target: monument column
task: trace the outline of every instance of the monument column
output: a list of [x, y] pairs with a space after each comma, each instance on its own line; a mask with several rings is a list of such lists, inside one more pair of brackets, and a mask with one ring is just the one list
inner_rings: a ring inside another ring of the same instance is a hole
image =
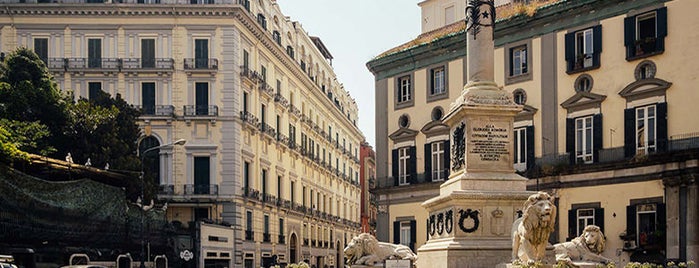
[[513, 124], [515, 115], [523, 109], [515, 103], [510, 93], [503, 90], [494, 82], [494, 52], [493, 29], [496, 15], [493, 0], [470, 0], [467, 9], [467, 50], [468, 80], [460, 95], [452, 104], [443, 122], [450, 126], [451, 162], [451, 176], [440, 187], [440, 196], [425, 201], [422, 205], [429, 214], [427, 225], [429, 241], [418, 249], [418, 267], [494, 267], [498, 264], [511, 261], [512, 247], [511, 233], [512, 225], [527, 198], [534, 193], [526, 190], [526, 179], [516, 174], [513, 165]]

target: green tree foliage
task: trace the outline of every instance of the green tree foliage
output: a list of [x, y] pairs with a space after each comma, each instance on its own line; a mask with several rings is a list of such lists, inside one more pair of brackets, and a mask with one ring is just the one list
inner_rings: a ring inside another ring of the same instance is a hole
[[0, 161], [5, 162], [12, 162], [13, 159], [22, 158], [26, 158], [26, 154], [18, 149], [17, 143], [13, 141], [13, 136], [0, 124]]
[[0, 120], [0, 127], [3, 127], [9, 133], [8, 140], [15, 144], [18, 149], [27, 152], [35, 152], [46, 155], [56, 151], [54, 147], [48, 144], [44, 144], [51, 133], [46, 125], [41, 124], [39, 121], [30, 122], [26, 122], [14, 120], [9, 120], [4, 118]]

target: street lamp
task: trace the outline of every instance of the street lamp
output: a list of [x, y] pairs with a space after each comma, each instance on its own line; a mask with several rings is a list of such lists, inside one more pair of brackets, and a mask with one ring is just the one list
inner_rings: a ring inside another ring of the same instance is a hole
[[144, 190], [145, 186], [144, 179], [144, 160], [148, 152], [166, 147], [177, 145], [184, 145], [187, 141], [184, 139], [179, 139], [174, 142], [162, 145], [149, 148], [143, 151], [140, 156], [141, 162], [140, 181], [141, 179], [141, 200], [142, 204], [141, 209], [141, 259], [140, 268], [145, 268], [145, 261], [144, 263], [145, 255], [145, 247], [144, 224], [144, 214], [145, 212], [143, 208], [145, 205], [145, 197]]

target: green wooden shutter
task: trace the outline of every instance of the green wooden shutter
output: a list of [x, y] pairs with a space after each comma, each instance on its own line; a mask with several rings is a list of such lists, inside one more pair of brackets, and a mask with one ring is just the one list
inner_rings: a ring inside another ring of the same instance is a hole
[[597, 25], [592, 28], [593, 32], [593, 67], [599, 67], [600, 65], [600, 60], [602, 49], [602, 27], [601, 25]]
[[570, 164], [574, 164], [575, 162], [575, 119], [570, 118], [566, 118], [566, 152], [569, 153], [570, 163]]
[[626, 48], [626, 58], [634, 56], [635, 52], [635, 22], [636, 16], [631, 16], [633, 17], [628, 17], [624, 19], [624, 44]]
[[656, 19], [657, 28], [656, 51], [660, 52], [664, 51], [664, 39], [667, 35], [667, 9], [668, 8], [664, 7], [657, 10]]
[[209, 101], [208, 88], [208, 83], [196, 83], [195, 86], [195, 107], [196, 115], [208, 115], [208, 105]]
[[400, 221], [394, 221], [393, 224], [393, 243], [396, 244], [400, 244]]
[[142, 111], [144, 114], [151, 115], [155, 114], [155, 83], [149, 82], [147, 83], [142, 83]]
[[569, 241], [571, 240], [577, 236], [577, 210], [575, 209], [570, 209], [572, 210], [568, 210], [568, 236], [565, 241]]
[[525, 128], [526, 134], [526, 168], [528, 169], [533, 167], [535, 163], [535, 149], [534, 130], [534, 126], [528, 126]]
[[[664, 231], [661, 233], [665, 234], [666, 226], [667, 219], [666, 212], [666, 205], [663, 203], [657, 203], [656, 205], [657, 219], [656, 230]], [[665, 235], [664, 234], [660, 241], [665, 241]]]
[[410, 248], [414, 251], [412, 252], [416, 252], [416, 229], [416, 222], [415, 220], [411, 220], [410, 223]]
[[594, 211], [594, 222], [599, 228], [600, 226], [600, 230], [604, 233], [604, 208], [595, 208]]
[[394, 186], [399, 186], [399, 176], [398, 149], [394, 149], [393, 151], [392, 149], [392, 174], [394, 181]]
[[210, 172], [209, 157], [194, 157], [194, 190], [195, 194], [209, 194], [209, 189], [208, 187], [210, 183]]
[[101, 43], [102, 39], [88, 39], [88, 67], [91, 68], [97, 68], [101, 67], [101, 52], [102, 47]]
[[599, 160], [599, 152], [603, 147], [603, 127], [602, 114], [595, 114], [593, 117], [593, 162], [597, 163]]
[[567, 63], [567, 71], [569, 72], [572, 70], [575, 63], [575, 37], [574, 33], [569, 33], [565, 35], [565, 59]]
[[432, 163], [431, 143], [426, 143], [424, 146], [424, 164], [425, 180], [427, 181], [431, 181], [432, 175]]
[[144, 68], [154, 68], [155, 66], [155, 40], [153, 39], [142, 39], [141, 42], [141, 67]]
[[416, 146], [411, 146], [408, 151], [409, 154], [408, 173], [410, 177], [409, 180], [410, 183], [416, 183], [418, 182], [417, 175], [417, 169]]
[[624, 109], [624, 147], [625, 157], [634, 157], [636, 149], [635, 123], [635, 116], [636, 112], [635, 108]]
[[669, 141], [668, 137], [667, 124], [667, 103], [663, 102], [656, 105], [656, 139], [657, 149], [659, 152], [663, 152], [667, 151]]

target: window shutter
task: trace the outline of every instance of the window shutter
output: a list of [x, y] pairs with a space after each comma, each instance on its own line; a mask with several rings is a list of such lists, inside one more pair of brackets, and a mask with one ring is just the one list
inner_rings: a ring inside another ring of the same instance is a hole
[[666, 36], [667, 36], [667, 9], [668, 8], [664, 7], [657, 10], [657, 34], [658, 38], [662, 38]]
[[432, 157], [431, 147], [431, 143], [426, 143], [424, 146], [424, 164], [425, 180], [427, 181], [431, 181], [432, 173], [431, 163]]
[[631, 17], [628, 17], [624, 19], [624, 43], [627, 51], [626, 56], [627, 58], [632, 56], [634, 55], [635, 47], [634, 43], [635, 41], [635, 16]]
[[396, 244], [400, 244], [400, 222], [398, 221], [394, 221], [393, 224], [393, 243]]
[[414, 252], [416, 251], [415, 247], [416, 241], [416, 222], [415, 220], [411, 220], [410, 223], [410, 247], [413, 251]]
[[[657, 220], [658, 220], [656, 229], [659, 230], [666, 230], [666, 220], [667, 222], [666, 213], [666, 205], [663, 203], [658, 203], [656, 204]], [[664, 238], [663, 236], [663, 240], [664, 242]]]
[[577, 211], [576, 209], [572, 209], [568, 211], [568, 236], [565, 241], [569, 241], [571, 240], [577, 236]]
[[511, 48], [507, 53], [508, 53], [509, 76], [512, 76], [513, 74], [514, 66], [514, 62], [513, 53], [514, 49]]
[[392, 149], [392, 174], [394, 181], [394, 186], [398, 186], [399, 184], [399, 172], [398, 153], [398, 149], [394, 149], [393, 151]]
[[597, 225], [604, 234], [604, 208], [595, 208], [594, 212], [595, 217], [594, 218], [595, 225]]
[[416, 166], [417, 168], [416, 150], [416, 146], [411, 146], [408, 151], [409, 155], [408, 170], [409, 178], [409, 182], [412, 183], [416, 183], [418, 182], [417, 177], [417, 171]]
[[634, 157], [636, 148], [635, 139], [635, 108], [624, 109], [624, 141], [625, 147], [624, 151], [625, 153], [625, 157]]
[[600, 60], [602, 49], [602, 25], [598, 25], [593, 27], [593, 67], [599, 67], [600, 65]]
[[446, 170], [445, 173], [446, 178], [444, 179], [446, 180], [448, 179], [450, 172], [450, 163], [451, 159], [450, 148], [450, 141], [448, 140], [445, 141], [444, 157], [444, 165]]
[[566, 118], [566, 151], [569, 155], [571, 165], [575, 163], [574, 158], [575, 160], [575, 119], [570, 118]]
[[565, 35], [565, 59], [567, 63], [567, 71], [571, 71], [575, 61], [575, 44], [574, 33], [569, 33]]
[[668, 138], [667, 123], [667, 103], [658, 103], [656, 106], [656, 117], [657, 123], [656, 136], [657, 140], [656, 142], [658, 151], [663, 152], [667, 151], [669, 142]]
[[527, 169], [531, 168], [534, 166], [535, 162], [535, 149], [534, 144], [535, 146], [534, 135], [534, 126], [527, 126], [525, 130], [526, 132], [526, 165]]
[[626, 216], [627, 224], [626, 229], [627, 237], [631, 237], [636, 238], [636, 206], [634, 205], [629, 205], [631, 206], [627, 206], [626, 210], [627, 214]]
[[603, 127], [602, 114], [595, 114], [593, 117], [593, 162], [597, 163], [599, 160], [599, 152], [603, 147]]

